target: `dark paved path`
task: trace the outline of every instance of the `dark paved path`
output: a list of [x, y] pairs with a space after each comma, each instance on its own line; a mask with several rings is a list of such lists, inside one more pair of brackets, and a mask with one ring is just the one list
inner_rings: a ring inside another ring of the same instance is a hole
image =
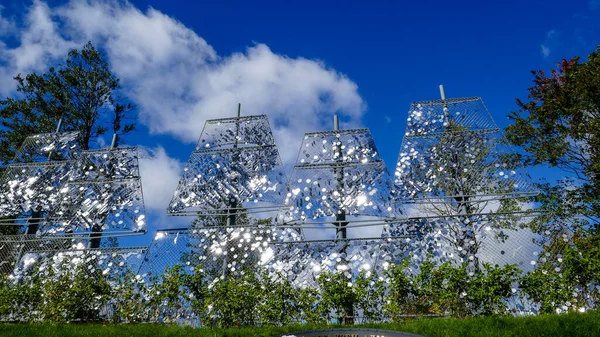
[[386, 330], [372, 329], [364, 329], [360, 328], [356, 329], [350, 328], [342, 328], [338, 329], [333, 329], [309, 331], [290, 333], [274, 336], [272, 337], [286, 337], [284, 336], [293, 337], [426, 337], [424, 336], [403, 332]]

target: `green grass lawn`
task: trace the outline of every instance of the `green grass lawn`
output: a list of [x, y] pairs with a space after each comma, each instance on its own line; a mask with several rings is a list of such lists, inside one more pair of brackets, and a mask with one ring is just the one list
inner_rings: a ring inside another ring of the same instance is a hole
[[[587, 336], [600, 336], [600, 312], [589, 312], [584, 314], [548, 315], [521, 318], [505, 317], [476, 318], [463, 320], [449, 319], [431, 319], [413, 320], [401, 323], [375, 324], [356, 326], [403, 331], [434, 337], [451, 336], [517, 336], [521, 337], [532, 336], [566, 336], [570, 337]], [[266, 337], [284, 333], [290, 333], [298, 331], [329, 328], [335, 326], [318, 326], [298, 325], [282, 327], [275, 327], [216, 329], [202, 328], [197, 329], [166, 325], [144, 324], [121, 325], [83, 324], [0, 324], [0, 336], [41, 336], [45, 337], [72, 336], [88, 336], [92, 337], [117, 336], [137, 337], [146, 336], [168, 336], [245, 337], [262, 336]]]

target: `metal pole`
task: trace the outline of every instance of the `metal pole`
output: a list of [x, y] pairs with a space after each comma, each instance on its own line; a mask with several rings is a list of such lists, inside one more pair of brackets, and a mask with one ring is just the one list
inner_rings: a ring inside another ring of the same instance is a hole
[[[444, 88], [444, 85], [439, 85], [440, 95], [443, 101], [443, 108], [445, 119], [447, 123], [446, 127], [449, 131], [450, 135], [450, 144], [453, 148], [451, 149], [452, 153], [452, 164], [456, 165], [457, 169], [454, 169], [454, 189], [453, 194], [456, 196], [455, 199], [457, 203], [457, 214], [466, 218], [471, 213], [469, 206], [469, 198], [464, 191], [464, 187], [462, 184], [460, 168], [460, 161], [457, 154], [458, 149], [454, 148], [454, 131], [450, 123], [450, 116]], [[470, 224], [465, 224], [461, 224], [466, 227], [466, 233], [463, 233], [463, 238], [458, 240], [459, 247], [463, 248], [463, 254], [467, 259], [471, 253], [474, 257], [473, 263], [475, 268], [469, 268], [472, 270], [478, 270], [478, 259], [475, 255], [476, 252], [470, 242], [476, 240]], [[465, 247], [467, 244], [469, 248]]]
[[439, 85], [440, 95], [442, 100], [446, 100], [445, 91], [444, 92], [444, 87], [443, 85]]
[[[340, 255], [345, 254], [348, 246], [347, 235], [347, 226], [349, 222], [346, 221], [346, 215], [345, 210], [338, 209], [336, 213], [336, 219], [334, 224], [336, 227], [336, 239], [341, 240], [345, 240], [345, 244], [340, 251]], [[343, 166], [334, 168], [334, 174], [337, 181], [337, 186], [340, 191], [343, 190], [344, 185], [343, 183], [344, 173]], [[342, 145], [338, 138], [336, 139], [334, 149], [334, 157], [336, 162], [343, 162]], [[347, 318], [345, 315], [340, 322], [343, 324], [354, 324], [353, 318], [354, 312], [352, 305], [346, 309]], [[339, 131], [339, 118], [337, 114], [334, 117], [334, 131]], [[345, 256], [341, 256], [341, 263], [347, 266], [348, 262]]]
[[[100, 248], [102, 237], [102, 224], [96, 223], [92, 225], [90, 236], [87, 247], [89, 249], [95, 249]], [[111, 143], [110, 150], [114, 150], [118, 145], [119, 138], [117, 133], [114, 133], [112, 139]], [[113, 165], [109, 165], [110, 168]], [[110, 160], [112, 161], [112, 157]]]
[[446, 99], [446, 97], [444, 87], [443, 85], [439, 85], [440, 94], [441, 98], [443, 101], [443, 108], [445, 121], [449, 126], [450, 121], [448, 105]]
[[[348, 223], [346, 220], [346, 215], [344, 210], [337, 210], [335, 226], [336, 226], [336, 239], [347, 239], [347, 231], [346, 227]], [[343, 168], [335, 168], [334, 171], [335, 177], [337, 181], [339, 190], [343, 188]], [[341, 145], [337, 139], [334, 148], [334, 156], [336, 161], [339, 162], [343, 160], [341, 150]], [[339, 117], [336, 115], [334, 115], [334, 131], [339, 131]], [[345, 248], [344, 248], [341, 253], [345, 252]]]
[[[229, 228], [235, 227], [236, 223], [237, 203], [235, 198], [232, 194], [229, 198], [228, 204], [226, 226]], [[241, 109], [241, 103], [238, 103], [235, 137], [233, 145], [233, 149], [238, 149], [238, 142], [240, 125]], [[227, 276], [229, 268], [228, 267], [228, 256], [226, 255], [230, 253], [230, 246], [229, 239], [227, 236], [226, 240], [227, 240], [225, 247], [223, 267], [223, 276]], [[232, 167], [238, 160], [238, 153], [234, 150], [232, 158]], [[238, 181], [235, 179], [234, 183]], [[228, 232], [225, 230], [226, 234]]]

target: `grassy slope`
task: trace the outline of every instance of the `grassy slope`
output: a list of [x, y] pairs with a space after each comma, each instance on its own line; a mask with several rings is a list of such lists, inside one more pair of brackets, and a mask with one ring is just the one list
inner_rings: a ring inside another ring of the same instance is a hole
[[[453, 336], [467, 337], [472, 336], [517, 336], [521, 337], [534, 336], [567, 336], [571, 337], [588, 336], [600, 336], [600, 312], [591, 312], [584, 314], [550, 315], [522, 318], [504, 317], [477, 318], [464, 320], [444, 319], [417, 320], [394, 324], [375, 324], [366, 326], [376, 328], [405, 331], [434, 337]], [[0, 329], [0, 336], [41, 336], [45, 337], [72, 336], [88, 336], [92, 337], [109, 336], [129, 337], [148, 336], [177, 336], [186, 337], [190, 336], [207, 337], [239, 337], [270, 336], [283, 333], [296, 331], [327, 328], [322, 326], [298, 326], [259, 328], [217, 329], [196, 329], [173, 326], [144, 324], [128, 325], [72, 324], [60, 324], [56, 325], [46, 324], [1, 324]]]

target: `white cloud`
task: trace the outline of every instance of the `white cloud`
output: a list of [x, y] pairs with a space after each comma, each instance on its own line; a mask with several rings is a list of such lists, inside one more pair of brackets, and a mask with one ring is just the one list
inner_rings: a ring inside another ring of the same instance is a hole
[[[356, 84], [320, 61], [288, 57], [274, 53], [266, 44], [254, 44], [244, 51], [222, 57], [202, 38], [181, 23], [153, 8], [143, 12], [130, 4], [114, 0], [72, 0], [63, 6], [52, 8], [37, 0], [31, 6], [26, 22], [20, 33], [20, 45], [13, 50], [0, 45], [0, 61], [10, 59], [9, 66], [2, 68], [0, 73], [12, 76], [18, 72], [43, 69], [53, 60], [64, 58], [69, 48], [80, 47], [89, 40], [106, 51], [113, 70], [121, 79], [126, 95], [138, 105], [140, 121], [153, 133], [169, 134], [185, 142], [193, 142], [198, 138], [206, 119], [234, 115], [237, 102], [242, 103], [242, 114], [268, 114], [283, 160], [288, 164], [295, 159], [303, 133], [332, 127], [331, 116], [338, 112], [347, 123], [343, 127], [354, 127], [360, 124], [360, 119], [365, 110], [365, 105], [357, 90]], [[0, 86], [0, 94], [8, 92], [6, 86]]]
[[[113, 0], [73, 0], [62, 6], [51, 8], [41, 1], [36, 0], [30, 8], [25, 26], [21, 27], [20, 46], [13, 49], [0, 46], [0, 58], [11, 61], [1, 71], [11, 77], [18, 72], [44, 69], [53, 60], [64, 58], [69, 48], [79, 47], [89, 40], [107, 52], [113, 70], [121, 79], [126, 95], [138, 105], [140, 120], [154, 133], [169, 134], [185, 142], [192, 142], [199, 138], [205, 119], [233, 115], [238, 102], [242, 103], [242, 114], [268, 113], [284, 162], [289, 163], [294, 159], [303, 133], [331, 127], [331, 117], [336, 112], [342, 115], [347, 127], [357, 126], [366, 107], [354, 82], [321, 62], [302, 58], [291, 58], [274, 53], [266, 44], [258, 44], [248, 47], [245, 51], [226, 56], [218, 56], [215, 50], [202, 38], [181, 23], [153, 8], [143, 12], [130, 4]], [[0, 93], [7, 93], [7, 86], [0, 87]]]
[[555, 29], [551, 29], [546, 33], [546, 37], [544, 43], [540, 45], [542, 55], [545, 59], [549, 57], [551, 53], [553, 48], [557, 46], [557, 37], [558, 35], [556, 30]]
[[0, 28], [6, 27], [6, 33], [16, 35], [20, 42], [19, 46], [12, 48], [7, 47], [2, 41], [0, 44], [0, 94], [5, 95], [13, 92], [15, 83], [12, 78], [19, 73], [27, 74], [26, 73], [42, 71], [46, 70], [49, 64], [58, 57], [65, 57], [69, 49], [76, 47], [78, 44], [65, 40], [59, 33], [57, 24], [53, 19], [50, 8], [44, 3], [38, 0], [34, 0], [28, 11], [23, 17], [23, 21], [26, 29], [16, 32], [17, 28], [13, 22], [6, 19], [0, 18]]
[[[15, 83], [12, 79], [15, 74], [45, 71], [52, 64], [65, 59], [69, 49], [80, 48], [89, 40], [106, 53], [115, 74], [120, 78], [124, 93], [138, 108], [140, 122], [146, 125], [151, 133], [168, 134], [184, 142], [196, 142], [206, 119], [235, 115], [238, 102], [242, 103], [242, 115], [267, 113], [284, 163], [291, 164], [295, 158], [304, 132], [332, 128], [332, 115], [337, 112], [342, 118], [342, 127], [357, 127], [366, 107], [357, 90], [357, 85], [342, 74], [328, 67], [322, 61], [288, 57], [275, 53], [266, 44], [255, 44], [242, 51], [229, 55], [219, 55], [203, 38], [180, 22], [152, 8], [142, 11], [129, 3], [116, 0], [72, 0], [61, 6], [51, 7], [39, 0], [34, 1], [11, 37], [17, 42], [16, 46], [8, 46], [0, 42], [0, 96], [14, 94]], [[154, 158], [139, 161], [147, 210], [161, 221], [159, 227], [171, 227], [177, 225], [165, 217], [165, 210], [176, 188], [183, 164], [168, 155], [161, 147], [153, 150]], [[182, 225], [189, 225], [189, 219], [177, 218]], [[5, 19], [1, 19], [0, 27], [13, 23]]]
[[147, 150], [150, 155], [140, 159], [140, 172], [146, 208], [150, 211], [157, 211], [165, 213], [168, 205], [178, 184], [184, 165], [176, 159], [169, 157], [162, 147]]
[[544, 58], [546, 58], [550, 55], [550, 51], [549, 47], [545, 46], [546, 45], [541, 45], [541, 51]]

